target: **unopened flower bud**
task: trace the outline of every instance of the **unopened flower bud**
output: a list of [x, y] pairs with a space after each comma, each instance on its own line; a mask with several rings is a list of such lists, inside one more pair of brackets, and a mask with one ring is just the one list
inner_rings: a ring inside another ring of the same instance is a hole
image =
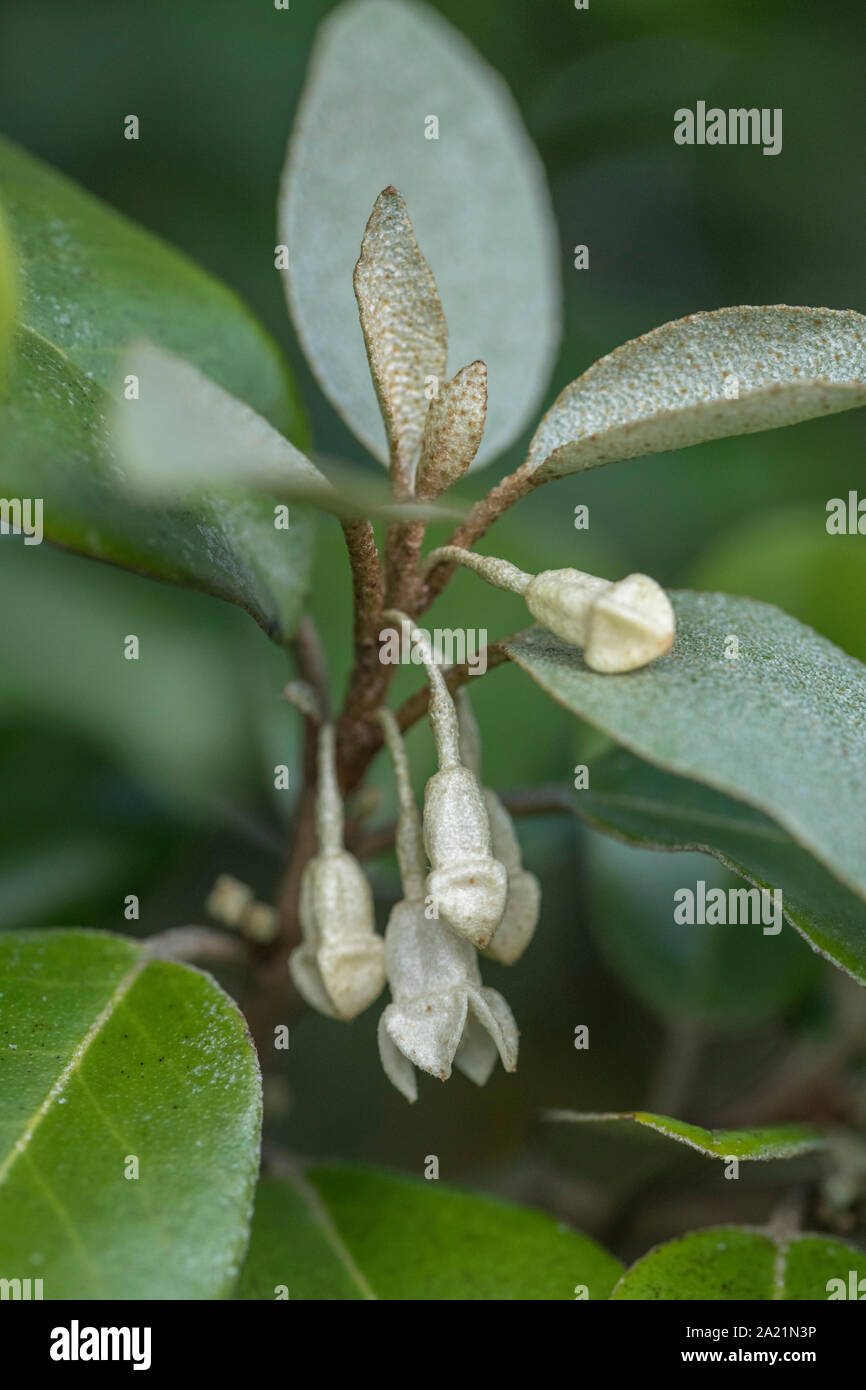
[[319, 730], [316, 817], [319, 853], [307, 862], [301, 878], [299, 908], [302, 942], [290, 957], [289, 966], [295, 985], [305, 1000], [320, 1012], [348, 1021], [354, 1018], [378, 996], [385, 983], [383, 940], [376, 935], [372, 896], [369, 884], [357, 860], [343, 848], [343, 813], [336, 775], [333, 725], [324, 723]]
[[[484, 952], [486, 956], [504, 964], [512, 964], [520, 958], [534, 935], [540, 913], [541, 889], [537, 877], [523, 868], [520, 844], [510, 815], [497, 794], [487, 787], [482, 787], [490, 826], [493, 855], [504, 865], [507, 876], [507, 895], [504, 915]], [[461, 753], [466, 766], [481, 779], [481, 745], [478, 727], [465, 689], [460, 689], [456, 701], [459, 724]]]
[[[505, 908], [507, 879], [505, 869], [492, 854], [489, 821], [482, 793], [476, 777], [461, 763], [457, 718], [453, 699], [426, 643], [416, 628], [412, 630], [412, 640], [420, 647], [430, 684], [429, 714], [437, 746], [440, 770], [427, 782], [423, 820], [424, 842], [431, 867], [426, 890], [449, 925], [479, 949], [487, 945], [501, 919]], [[409, 623], [405, 615], [390, 609], [385, 615], [388, 620]]]
[[441, 563], [459, 563], [473, 570], [493, 585], [522, 594], [533, 617], [562, 640], [583, 648], [586, 665], [604, 674], [626, 672], [646, 665], [669, 651], [674, 641], [675, 620], [672, 606], [663, 589], [650, 577], [637, 573], [613, 583], [574, 569], [549, 570], [533, 576], [496, 557], [480, 556], [456, 546], [446, 546], [432, 552], [424, 564], [427, 573]]
[[254, 901], [244, 913], [241, 924], [244, 936], [253, 941], [260, 943], [266, 943], [274, 939], [277, 931], [278, 923], [277, 913], [272, 905]]
[[244, 914], [254, 902], [254, 892], [250, 886], [230, 875], [222, 874], [216, 880], [205, 903], [206, 912], [224, 926], [235, 929], [240, 929]]

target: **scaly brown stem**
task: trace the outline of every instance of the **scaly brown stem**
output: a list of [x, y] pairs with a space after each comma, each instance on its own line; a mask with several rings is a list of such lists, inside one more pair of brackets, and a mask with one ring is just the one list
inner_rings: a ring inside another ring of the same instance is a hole
[[[525, 462], [513, 473], [505, 477], [483, 498], [477, 502], [446, 543], [466, 549], [472, 549], [499, 517], [516, 502], [531, 492], [539, 484]], [[417, 609], [417, 613], [423, 612], [446, 586], [454, 572], [455, 565], [443, 564], [436, 567], [427, 578], [426, 591]]]
[[427, 585], [418, 572], [418, 561], [427, 523], [421, 521], [395, 522], [388, 529], [386, 549], [386, 606], [404, 611], [410, 616], [414, 616], [420, 604], [424, 601]]
[[369, 521], [345, 522], [343, 528], [351, 565], [354, 597], [354, 643], [355, 659], [337, 729], [337, 759], [340, 784], [345, 793], [356, 784], [347, 773], [347, 768], [354, 767], [380, 735], [373, 716], [384, 700], [394, 668], [379, 661], [379, 635], [383, 620], [384, 583], [372, 526]]
[[[352, 791], [360, 782], [372, 758], [382, 745], [382, 732], [378, 722], [370, 725], [368, 736], [351, 750], [341, 770], [341, 784], [346, 793]], [[400, 729], [404, 732], [426, 713], [429, 701], [429, 685], [425, 685], [408, 698], [395, 713]], [[468, 663], [460, 663], [448, 669], [444, 674], [445, 681], [452, 692], [476, 674], [476, 669]], [[486, 647], [487, 670], [493, 669], [509, 660], [506, 644], [517, 639], [518, 633]]]

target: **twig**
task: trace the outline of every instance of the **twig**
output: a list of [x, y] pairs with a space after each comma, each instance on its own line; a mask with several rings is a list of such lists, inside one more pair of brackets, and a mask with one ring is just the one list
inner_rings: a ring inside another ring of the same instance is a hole
[[[347, 748], [345, 760], [341, 768], [341, 784], [345, 793], [352, 791], [359, 783], [373, 757], [381, 747], [383, 742], [381, 728], [375, 720], [364, 726], [363, 737], [359, 737], [354, 745]], [[425, 685], [408, 698], [395, 713], [401, 732], [405, 731], [425, 715], [429, 701], [429, 685]], [[468, 680], [477, 676], [477, 668], [467, 663], [459, 663], [449, 668], [444, 674], [446, 684], [452, 692]], [[518, 633], [486, 647], [487, 671], [494, 669], [510, 659], [504, 645], [516, 639]]]
[[384, 583], [372, 526], [369, 521], [345, 522], [343, 526], [352, 572], [354, 603], [354, 643], [355, 659], [337, 729], [337, 753], [340, 781], [344, 791], [351, 791], [356, 782], [346, 768], [355, 768], [361, 760], [364, 769], [370, 759], [363, 755], [380, 734], [373, 720], [374, 711], [382, 704], [394, 669], [379, 661], [379, 635], [382, 625]]
[[159, 959], [177, 960], [192, 963], [207, 961], [244, 966], [250, 963], [250, 953], [247, 943], [241, 938], [206, 927], [191, 925], [169, 929], [150, 938], [143, 944], [146, 955]]
[[[466, 549], [472, 549], [499, 517], [516, 502], [533, 490], [539, 484], [525, 462], [517, 470], [500, 481], [486, 496], [477, 502], [446, 543]], [[418, 613], [423, 612], [446, 586], [454, 572], [454, 565], [442, 564], [433, 569], [427, 579], [426, 592], [417, 609]]]
[[306, 682], [315, 690], [323, 714], [327, 719], [330, 707], [329, 683], [323, 647], [315, 624], [310, 616], [304, 616], [300, 621], [292, 646], [298, 671]]
[[418, 560], [426, 528], [425, 521], [396, 522], [388, 528], [386, 546], [386, 606], [403, 610], [410, 616], [414, 616], [425, 598], [427, 586], [418, 571]]

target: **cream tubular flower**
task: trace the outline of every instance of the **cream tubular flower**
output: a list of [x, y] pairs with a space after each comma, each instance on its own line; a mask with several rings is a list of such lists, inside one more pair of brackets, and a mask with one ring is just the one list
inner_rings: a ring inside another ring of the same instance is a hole
[[[541, 903], [541, 890], [537, 877], [523, 868], [520, 845], [511, 817], [497, 794], [486, 786], [482, 788], [490, 824], [493, 855], [505, 866], [507, 877], [507, 895], [504, 915], [483, 954], [504, 964], [512, 964], [520, 958], [534, 935], [538, 921]], [[466, 690], [460, 688], [456, 697], [462, 758], [466, 766], [479, 778], [481, 774], [481, 746], [478, 728]]]
[[507, 880], [505, 868], [492, 854], [490, 828], [486, 805], [476, 776], [461, 763], [457, 717], [453, 699], [426, 643], [404, 614], [388, 609], [385, 620], [408, 624], [412, 639], [421, 650], [430, 685], [429, 715], [437, 747], [440, 770], [427, 782], [423, 820], [423, 837], [431, 867], [426, 889], [447, 924], [481, 950], [487, 946], [505, 911]]
[[385, 938], [386, 966], [393, 1002], [382, 1012], [378, 1033], [380, 1055], [386, 1075], [410, 1102], [417, 1100], [416, 1066], [446, 1081], [454, 1064], [479, 1086], [486, 1082], [499, 1055], [506, 1070], [513, 1071], [517, 1064], [518, 1030], [508, 1005], [497, 991], [482, 986], [477, 957], [473, 947], [443, 922], [425, 917], [424, 849], [402, 741], [394, 717], [388, 710], [379, 714], [394, 762], [399, 798], [397, 850], [406, 897], [392, 909]]
[[385, 983], [384, 943], [376, 934], [372, 896], [369, 884], [358, 862], [343, 846], [343, 807], [337, 783], [333, 724], [323, 723], [319, 729], [316, 817], [318, 852], [305, 866], [301, 880], [299, 910], [302, 941], [289, 958], [289, 968], [295, 985], [305, 1001], [322, 1013], [349, 1022], [378, 997]]
[[667, 653], [674, 643], [675, 617], [669, 598], [657, 582], [644, 574], [634, 573], [615, 583], [573, 569], [547, 570], [534, 576], [497, 557], [481, 556], [457, 546], [445, 546], [431, 552], [423, 565], [426, 574], [442, 563], [457, 563], [471, 569], [493, 585], [522, 595], [533, 617], [561, 640], [582, 648], [586, 665], [603, 675], [625, 672], [643, 667]]

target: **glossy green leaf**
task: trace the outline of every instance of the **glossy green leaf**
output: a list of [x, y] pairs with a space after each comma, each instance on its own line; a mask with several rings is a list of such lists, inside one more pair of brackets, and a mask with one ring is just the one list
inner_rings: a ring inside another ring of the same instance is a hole
[[[731, 1226], [720, 1226], [693, 1233], [655, 1248], [629, 1268], [610, 1296], [615, 1300], [673, 1300], [826, 1301], [839, 1288], [830, 1281], [839, 1279], [849, 1288], [851, 1271], [866, 1271], [865, 1253], [838, 1239], [815, 1235], [798, 1235], [788, 1239], [775, 1238], [767, 1231]], [[695, 1340], [698, 1351], [707, 1345]]]
[[258, 1155], [261, 1109], [258, 1064], [244, 1022], [233, 1004], [206, 974], [151, 956], [141, 945], [107, 934], [59, 930], [0, 935], [0, 1265], [5, 1277], [42, 1277], [45, 1299], [195, 1299], [221, 1297], [233, 1286], [246, 1244]]
[[361, 1272], [355, 1264], [331, 1219], [312, 1186], [299, 1176], [262, 1179], [257, 1186], [248, 1253], [234, 1296], [242, 1300], [264, 1300], [273, 1299], [342, 1301], [376, 1298]]
[[[846, 888], [772, 820], [752, 808], [696, 782], [665, 773], [620, 748], [591, 764], [590, 787], [577, 793], [574, 803], [577, 814], [594, 826], [634, 846], [675, 851], [698, 851], [709, 854], [756, 888], [782, 888], [784, 915], [814, 950], [866, 985], [866, 909], [861, 898]], [[677, 986], [677, 965], [672, 961], [657, 923], [652, 923], [650, 948], [658, 963], [658, 972], [649, 972], [647, 958], [636, 959], [634, 932], [628, 934], [628, 965], [646, 986], [649, 973], [655, 973], [660, 994], [668, 1000]], [[739, 941], [734, 948], [745, 956], [740, 991], [731, 993], [732, 1007], [754, 988], [759, 942], [751, 941], [744, 954]], [[757, 927], [759, 941], [769, 941], [773, 981], [780, 985], [780, 961], [774, 938], [765, 938]], [[606, 865], [621, 884], [621, 862]], [[725, 934], [729, 928], [706, 927], [704, 932]], [[682, 947], [682, 928], [675, 932]]]
[[[866, 830], [862, 814], [866, 781], [866, 667], [770, 604], [716, 594], [672, 593], [678, 631], [672, 652], [646, 668], [619, 676], [603, 676], [587, 669], [579, 651], [535, 627], [508, 645], [510, 656], [555, 698], [634, 753], [661, 768], [709, 785], [766, 813], [860, 897], [866, 897]], [[729, 638], [737, 637], [739, 654], [734, 660], [725, 656]]]
[[707, 1156], [721, 1159], [766, 1160], [794, 1157], [823, 1147], [825, 1140], [819, 1131], [808, 1125], [785, 1125], [739, 1130], [709, 1130], [669, 1117], [648, 1112], [584, 1113], [568, 1110], [551, 1110], [545, 1115], [550, 1121], [601, 1126], [614, 1132], [630, 1130], [637, 1127], [688, 1146]]
[[85, 376], [114, 393], [123, 385], [118, 376], [117, 351], [139, 336], [188, 358], [222, 387], [250, 405], [277, 428], [294, 438], [303, 432], [303, 420], [290, 376], [278, 349], [236, 295], [161, 240], [124, 217], [49, 166], [6, 139], [0, 138], [0, 194], [20, 260], [22, 284], [22, 321], [67, 356]]
[[256, 1209], [248, 1263], [239, 1283], [240, 1298], [273, 1298], [276, 1285], [287, 1285], [290, 1298], [371, 1298], [389, 1300], [574, 1300], [577, 1286], [585, 1285], [590, 1299], [606, 1299], [621, 1269], [619, 1262], [586, 1237], [540, 1213], [433, 1182], [359, 1167], [348, 1166], [313, 1170], [304, 1181], [292, 1180], [289, 1187], [267, 1184]]
[[321, 28], [289, 150], [279, 212], [280, 241], [288, 247], [287, 293], [300, 340], [322, 387], [362, 442], [384, 461], [385, 435], [367, 365], [352, 283], [364, 230], [379, 193], [393, 184], [403, 197], [422, 253], [434, 274], [448, 326], [450, 374], [479, 358], [487, 363], [489, 387], [487, 425], [478, 460], [491, 459], [519, 432], [546, 386], [559, 331], [556, 239], [542, 168], [507, 89], [458, 33], [430, 8], [397, 0], [354, 0], [339, 7]]
[[778, 305], [733, 307], [694, 314], [655, 329], [604, 356], [562, 392], [542, 420], [530, 445], [529, 466], [541, 479], [551, 479], [610, 462], [681, 448], [709, 440], [770, 429], [866, 404], [866, 318], [856, 312]]
[[0, 490], [6, 496], [43, 499], [44, 538], [61, 546], [162, 579], [191, 586], [240, 604], [279, 642], [290, 634], [300, 610], [309, 559], [309, 532], [301, 514], [288, 531], [274, 528], [274, 501], [261, 496], [208, 494], [192, 511], [170, 513], [135, 506], [117, 489], [110, 423], [125, 390], [120, 352], [132, 338], [142, 336], [185, 357], [281, 431], [296, 434], [302, 425], [291, 384], [278, 351], [235, 297], [178, 254], [15, 146], [0, 140], [0, 191], [21, 262], [22, 317], [7, 397], [0, 410]]

